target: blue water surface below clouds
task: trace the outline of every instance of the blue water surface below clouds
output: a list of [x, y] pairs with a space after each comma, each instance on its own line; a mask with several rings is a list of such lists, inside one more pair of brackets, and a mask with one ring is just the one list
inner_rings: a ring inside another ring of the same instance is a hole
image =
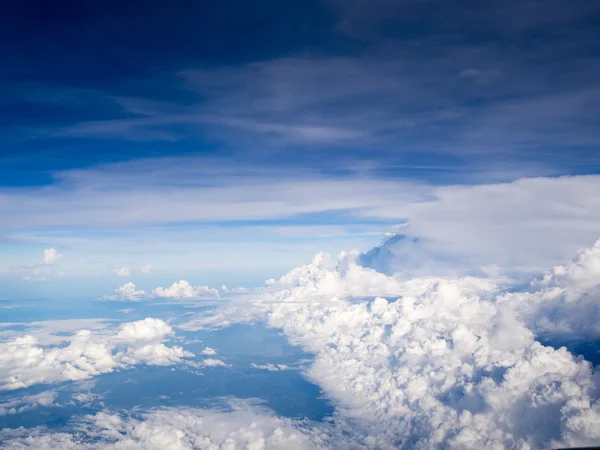
[[[152, 317], [170, 321], [176, 332], [169, 344], [181, 346], [198, 356], [207, 347], [215, 349], [218, 355], [210, 356], [226, 363], [229, 367], [207, 367], [198, 369], [182, 365], [161, 367], [141, 365], [133, 368], [100, 375], [88, 380], [47, 384], [37, 384], [26, 388], [0, 392], [0, 405], [11, 400], [55, 390], [57, 395], [54, 403], [61, 406], [39, 406], [22, 412], [0, 415], [0, 428], [44, 426], [55, 429], [68, 428], [70, 417], [96, 413], [102, 410], [125, 411], [131, 414], [156, 407], [210, 407], [228, 410], [229, 399], [248, 399], [272, 410], [279, 416], [320, 421], [333, 414], [333, 408], [323, 396], [319, 388], [304, 377], [303, 372], [313, 356], [288, 343], [278, 330], [258, 325], [233, 325], [223, 330], [187, 332], [176, 328], [177, 320], [191, 311], [185, 305], [128, 303], [96, 301], [64, 302], [58, 301], [33, 300], [19, 303], [28, 307], [1, 309], [3, 326], [1, 332], [18, 331], [21, 336], [31, 327], [31, 322], [72, 319], [103, 318], [117, 326], [121, 323]], [[272, 371], [255, 368], [251, 365], [277, 364], [289, 366], [290, 370]], [[212, 307], [193, 307], [194, 313]], [[4, 301], [2, 306], [10, 306], [12, 302]], [[58, 336], [71, 334], [59, 331]]]

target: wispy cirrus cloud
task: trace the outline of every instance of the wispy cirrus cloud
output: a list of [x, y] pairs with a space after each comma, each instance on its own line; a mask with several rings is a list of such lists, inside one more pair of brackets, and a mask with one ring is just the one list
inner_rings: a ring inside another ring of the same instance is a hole
[[[570, 255], [580, 246], [589, 245], [596, 237], [596, 224], [600, 219], [600, 208], [593, 193], [600, 189], [599, 177], [526, 178], [509, 183], [474, 185], [441, 186], [382, 177], [377, 171], [343, 172], [335, 176], [309, 170], [300, 170], [290, 174], [259, 166], [235, 167], [194, 158], [175, 158], [117, 164], [59, 173], [55, 184], [49, 187], [10, 189], [3, 197], [5, 208], [0, 214], [0, 228], [8, 236], [41, 240], [53, 239], [57, 244], [89, 248], [88, 253], [106, 253], [109, 247], [130, 249], [126, 267], [137, 266], [153, 252], [169, 252], [190, 259], [192, 250], [213, 255], [213, 265], [224, 264], [227, 255], [236, 255], [236, 264], [251, 260], [252, 243], [263, 233], [265, 242], [279, 236], [280, 252], [302, 239], [313, 242], [327, 240], [329, 245], [335, 239], [358, 240], [391, 230], [393, 224], [407, 223], [402, 232], [419, 240], [419, 246], [439, 270], [447, 262], [446, 269], [460, 268], [455, 258], [465, 261], [464, 267], [494, 265], [529, 270]], [[101, 232], [99, 240], [84, 235]], [[210, 231], [212, 239], [202, 235]], [[68, 227], [69, 233], [57, 232]], [[125, 276], [132, 272], [119, 271]]]

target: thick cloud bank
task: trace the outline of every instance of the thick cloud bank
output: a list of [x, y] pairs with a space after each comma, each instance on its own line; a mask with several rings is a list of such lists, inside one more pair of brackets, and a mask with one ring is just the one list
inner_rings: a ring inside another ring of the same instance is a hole
[[173, 334], [173, 329], [165, 322], [159, 319], [147, 318], [143, 320], [123, 324], [115, 334], [95, 333], [89, 330], [82, 330], [70, 337], [67, 346], [44, 346], [33, 335], [26, 335], [5, 343], [0, 343], [0, 390], [13, 390], [36, 384], [85, 379], [120, 368], [125, 368], [136, 364], [167, 365], [181, 363], [183, 358], [195, 356], [179, 346], [167, 347], [163, 342], [168, 336]]
[[[11, 431], [13, 448], [253, 448], [374, 448], [530, 449], [600, 445], [600, 377], [589, 362], [563, 349], [542, 345], [540, 337], [555, 335], [577, 339], [599, 336], [600, 242], [591, 248], [580, 252], [572, 263], [555, 267], [524, 289], [508, 291], [493, 279], [472, 277], [404, 279], [363, 266], [359, 253], [342, 253], [336, 261], [325, 254], [316, 255], [311, 264], [297, 268], [277, 280], [271, 280], [263, 292], [197, 315], [180, 326], [188, 330], [225, 327], [237, 322], [266, 321], [270, 326], [282, 329], [290, 341], [313, 353], [316, 357], [306, 373], [337, 407], [332, 423], [311, 424], [310, 429], [267, 415], [170, 410], [153, 411], [140, 420], [105, 414], [90, 417], [77, 434], [46, 434], [44, 430]], [[71, 379], [139, 361], [160, 364], [177, 360], [186, 355], [164, 356], [154, 349], [171, 330], [164, 322], [148, 320], [124, 325], [118, 333], [105, 338], [103, 346], [84, 334], [75, 336], [68, 348], [48, 350], [23, 344], [24, 351], [4, 350], [2, 354], [19, 354], [20, 373], [3, 375], [5, 389], [17, 384], [39, 382], [40, 366], [45, 376]], [[91, 342], [83, 360], [62, 353], [80, 355], [85, 352], [67, 349], [86, 347], [78, 341]], [[45, 360], [62, 361], [51, 372]], [[113, 355], [106, 348], [124, 348]], [[276, 366], [254, 366], [268, 371]], [[58, 351], [61, 357], [44, 355]]]
[[48, 433], [42, 428], [31, 429], [3, 430], [7, 438], [10, 449], [34, 449], [38, 450], [71, 449], [109, 449], [186, 450], [197, 449], [216, 450], [220, 449], [281, 450], [295, 449], [304, 450], [321, 448], [319, 436], [314, 433], [310, 433], [290, 420], [277, 418], [263, 411], [258, 411], [248, 408], [242, 408], [229, 412], [184, 408], [156, 410], [148, 413], [139, 419], [103, 412], [85, 418], [74, 433]]
[[[336, 422], [339, 434], [332, 446], [363, 445], [368, 448], [499, 448], [525, 449], [600, 444], [600, 420], [599, 381], [589, 362], [575, 357], [564, 348], [555, 349], [536, 341], [536, 332], [552, 329], [594, 333], [597, 329], [600, 243], [591, 249], [582, 251], [573, 263], [555, 268], [539, 281], [533, 283], [532, 293], [506, 294], [492, 280], [469, 277], [457, 278], [421, 278], [404, 281], [358, 265], [359, 255], [343, 253], [336, 262], [321, 253], [311, 264], [295, 269], [275, 283], [253, 305], [254, 314], [262, 314], [271, 326], [283, 329], [288, 338], [317, 355], [307, 374], [337, 405]], [[248, 310], [242, 314], [240, 304], [219, 309], [210, 317], [201, 317], [186, 324], [186, 328], [221, 326], [255, 317]]]

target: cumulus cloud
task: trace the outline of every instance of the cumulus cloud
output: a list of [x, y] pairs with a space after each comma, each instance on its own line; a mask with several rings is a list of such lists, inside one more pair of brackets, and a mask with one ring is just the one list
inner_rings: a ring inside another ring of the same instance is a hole
[[[596, 445], [600, 444], [600, 407], [598, 379], [589, 362], [575, 357], [566, 349], [542, 345], [536, 338], [540, 323], [575, 327], [577, 323], [593, 329], [597, 315], [598, 245], [582, 251], [572, 264], [557, 267], [535, 284], [540, 290], [523, 294], [508, 294], [491, 279], [470, 277], [450, 278], [416, 278], [405, 281], [358, 265], [360, 255], [344, 253], [336, 261], [323, 254], [316, 255], [311, 264], [295, 269], [275, 282], [245, 307], [253, 312], [240, 313], [241, 305], [222, 306], [210, 317], [203, 316], [187, 323], [188, 329], [224, 325], [262, 316], [270, 326], [282, 329], [290, 341], [315, 354], [315, 360], [306, 373], [336, 405], [336, 441], [340, 445], [374, 448], [532, 448]], [[556, 311], [557, 303], [567, 314], [548, 314], [547, 310]], [[546, 308], [548, 297], [552, 308]], [[570, 306], [577, 312], [566, 312]]]
[[220, 298], [219, 290], [203, 286], [192, 286], [188, 281], [183, 280], [173, 283], [169, 288], [156, 287], [150, 295], [143, 290], [137, 290], [135, 283], [129, 282], [115, 289], [115, 294], [104, 298], [110, 300], [140, 301], [146, 298], [151, 297], [179, 299], [182, 298]]
[[140, 269], [140, 271], [145, 274], [147, 274], [151, 272], [151, 270], [152, 266], [149, 264], [144, 266]]
[[79, 421], [77, 433], [52, 433], [43, 428], [7, 430], [3, 430], [5, 441], [10, 448], [55, 449], [100, 449], [131, 448], [152, 450], [201, 448], [206, 449], [241, 449], [286, 450], [290, 449], [305, 450], [323, 448], [321, 435], [308, 430], [303, 423], [275, 417], [270, 412], [256, 408], [238, 406], [228, 412], [187, 408], [175, 408], [150, 411], [138, 418], [106, 412], [100, 412], [92, 416], [87, 416]]
[[216, 355], [217, 353], [215, 349], [208, 347], [206, 347], [201, 353], [204, 355]]
[[545, 337], [559, 337], [564, 340], [574, 341], [588, 338], [597, 339], [600, 335], [600, 240], [593, 247], [581, 250], [573, 261], [568, 264], [555, 266], [542, 277], [531, 282], [532, 290], [528, 292], [517, 292], [509, 293], [499, 297], [499, 302], [517, 312], [534, 332]]
[[147, 296], [145, 290], [136, 290], [136, 285], [132, 282], [129, 282], [115, 289], [116, 294], [111, 296], [106, 297], [106, 299], [113, 300], [140, 301]]
[[194, 355], [178, 346], [168, 347], [163, 342], [165, 338], [173, 334], [172, 328], [162, 320], [150, 318], [123, 324], [115, 334], [95, 333], [89, 330], [81, 330], [67, 339], [67, 345], [57, 346], [42, 345], [34, 335], [26, 335], [0, 344], [0, 390], [14, 390], [35, 384], [82, 380], [120, 368], [126, 368], [137, 364], [160, 365], [169, 365], [181, 363], [183, 359]]
[[157, 297], [170, 298], [189, 298], [210, 297], [214, 297], [218, 298], [220, 295], [217, 289], [211, 288], [207, 286], [192, 286], [187, 280], [183, 280], [173, 283], [170, 287], [166, 288], [158, 287], [153, 291], [153, 295]]
[[127, 267], [123, 267], [119, 268], [113, 269], [113, 273], [117, 276], [122, 277], [127, 277], [131, 276], [131, 270]]
[[59, 259], [62, 257], [54, 248], [47, 248], [49, 249], [44, 249], [43, 265], [44, 264], [53, 264]]

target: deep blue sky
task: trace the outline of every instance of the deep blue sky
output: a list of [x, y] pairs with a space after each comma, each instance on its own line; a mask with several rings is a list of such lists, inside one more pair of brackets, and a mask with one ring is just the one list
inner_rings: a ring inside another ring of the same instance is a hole
[[[16, 279], [32, 269], [44, 248], [56, 246], [61, 254], [78, 254], [77, 265], [95, 267], [84, 273], [110, 273], [115, 266], [149, 263], [147, 255], [172, 254], [164, 262], [164, 279], [199, 259], [223, 257], [214, 279], [223, 280], [228, 263], [255, 269], [254, 254], [268, 262], [243, 279], [259, 279], [269, 270], [287, 269], [318, 249], [338, 250], [348, 245], [367, 248], [389, 227], [423, 214], [417, 203], [439, 197], [438, 189], [448, 185], [477, 186], [534, 177], [596, 174], [600, 168], [600, 10], [596, 0], [499, 1], [388, 0], [248, 1], [70, 1], [56, 2], [19, 0], [3, 2], [0, 18], [0, 222], [2, 273]], [[190, 240], [204, 242], [202, 250], [185, 247]]]
[[[333, 169], [330, 157], [379, 163], [441, 168], [469, 165], [476, 171], [491, 161], [502, 166], [498, 172], [590, 172], [598, 169], [598, 98], [600, 18], [596, 1], [545, 1], [341, 1], [320, 1], [216, 2], [189, 1], [77, 2], [11, 1], [3, 2], [0, 87], [2, 94], [2, 184], [44, 183], [50, 171], [134, 158], [197, 153], [217, 154], [242, 160], [272, 162], [275, 151], [278, 163]], [[163, 115], [201, 113], [203, 118], [194, 124], [182, 118], [158, 121], [132, 130], [109, 125], [92, 131], [84, 127], [88, 122], [140, 118], [139, 102]], [[288, 129], [261, 128], [263, 122], [283, 126], [317, 124], [356, 131], [356, 135], [300, 138]], [[208, 74], [193, 84], [184, 74], [196, 70]], [[283, 84], [287, 85], [268, 89], [268, 82]], [[306, 106], [299, 101], [308, 95]]]

